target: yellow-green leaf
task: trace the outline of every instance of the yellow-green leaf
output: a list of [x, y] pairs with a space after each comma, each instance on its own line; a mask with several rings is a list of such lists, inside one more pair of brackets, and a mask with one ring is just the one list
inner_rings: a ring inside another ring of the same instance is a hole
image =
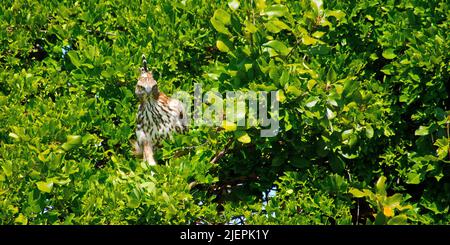
[[21, 213], [17, 216], [19, 217], [16, 217], [14, 221], [16, 224], [27, 225], [28, 223], [28, 219]]
[[386, 59], [393, 59], [397, 56], [394, 52], [394, 50], [390, 48], [391, 49], [387, 49], [383, 51], [382, 56]]
[[226, 53], [230, 51], [230, 49], [223, 41], [219, 40], [217, 40], [216, 43], [217, 48], [222, 52], [225, 52]]
[[303, 44], [308, 45], [312, 45], [316, 44], [318, 40], [309, 36], [303, 36], [302, 39]]
[[270, 17], [280, 17], [284, 16], [288, 13], [288, 9], [286, 6], [279, 4], [275, 5], [273, 5], [266, 8], [265, 10], [265, 14]]
[[299, 97], [301, 95], [301, 91], [296, 87], [291, 85], [289, 85], [286, 90], [286, 93], [290, 95], [294, 95], [295, 97]]
[[312, 36], [316, 38], [320, 38], [326, 33], [321, 31], [317, 31], [313, 33]]
[[266, 7], [266, 1], [264, 0], [257, 0], [255, 1], [257, 9], [260, 10], [260, 11], [265, 9]]
[[237, 125], [234, 123], [226, 121], [223, 121], [222, 126], [225, 130], [225, 131], [229, 132], [230, 131], [235, 131], [237, 129]]
[[311, 91], [313, 87], [317, 84], [317, 81], [313, 79], [310, 79], [307, 84], [307, 87], [309, 91]]
[[321, 0], [311, 0], [310, 2], [311, 6], [316, 14], [317, 15], [321, 15], [323, 11], [323, 1]]
[[246, 133], [244, 134], [238, 138], [238, 141], [243, 143], [246, 144], [251, 142], [251, 140], [250, 136]]
[[359, 190], [355, 188], [350, 188], [349, 193], [353, 195], [354, 197], [358, 198], [365, 197], [367, 194], [366, 193]]
[[371, 125], [366, 125], [366, 137], [370, 139], [373, 137], [374, 133], [374, 131]]
[[213, 18], [210, 19], [211, 23], [216, 30], [217, 31], [220, 33], [221, 33], [228, 35], [232, 35], [231, 34], [227, 27], [221, 22], [213, 17]]
[[62, 146], [63, 149], [67, 151], [71, 149], [76, 146], [80, 145], [82, 142], [82, 137], [78, 135], [69, 135], [68, 137], [67, 135], [67, 140]]
[[386, 195], [386, 190], [385, 183], [387, 178], [385, 176], [381, 176], [378, 180], [376, 184], [376, 187], [377, 193], [382, 195]]
[[9, 137], [13, 138], [15, 140], [19, 140], [20, 139], [18, 135], [12, 132], [10, 132], [9, 135]]
[[244, 21], [245, 29], [245, 30], [251, 33], [253, 33], [257, 32], [258, 29], [257, 28], [253, 23], [250, 22], [252, 21], [246, 20]]
[[339, 10], [332, 10], [334, 11], [330, 11], [326, 14], [329, 16], [333, 16], [338, 20], [340, 21], [341, 20], [345, 17], [346, 14], [343, 11]]
[[339, 84], [335, 85], [336, 90], [337, 94], [341, 95], [342, 94], [344, 89], [342, 85], [337, 85]]
[[53, 182], [46, 182], [40, 181], [36, 183], [38, 189], [43, 192], [50, 193], [53, 187]]
[[282, 90], [278, 90], [276, 94], [276, 99], [281, 103], [283, 103], [286, 99], [284, 92]]
[[74, 66], [79, 67], [81, 66], [81, 63], [79, 59], [78, 55], [75, 51], [71, 50], [67, 53], [67, 54], [71, 61]]
[[387, 223], [389, 225], [403, 225], [407, 224], [407, 216], [405, 215], [398, 215], [396, 216], [391, 218]]
[[277, 40], [273, 40], [263, 44], [263, 46], [266, 46], [271, 48], [277, 52], [279, 54], [283, 56], [285, 56], [290, 52], [292, 48], [288, 48], [283, 42]]
[[420, 126], [419, 129], [416, 130], [415, 133], [416, 136], [424, 136], [429, 134], [429, 128], [425, 126]]
[[226, 11], [222, 9], [217, 9], [214, 13], [213, 19], [214, 18], [216, 19], [225, 25], [227, 25], [231, 23], [231, 18], [230, 14]]

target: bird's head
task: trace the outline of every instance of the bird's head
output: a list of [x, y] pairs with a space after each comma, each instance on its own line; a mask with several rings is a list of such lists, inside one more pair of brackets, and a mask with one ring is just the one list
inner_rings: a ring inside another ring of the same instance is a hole
[[143, 65], [140, 69], [141, 73], [140, 72], [140, 76], [136, 85], [135, 93], [140, 100], [142, 101], [154, 99], [156, 100], [157, 99], [159, 95], [159, 91], [157, 83], [153, 76], [152, 72], [147, 70], [147, 62], [145, 57], [143, 54], [142, 59]]

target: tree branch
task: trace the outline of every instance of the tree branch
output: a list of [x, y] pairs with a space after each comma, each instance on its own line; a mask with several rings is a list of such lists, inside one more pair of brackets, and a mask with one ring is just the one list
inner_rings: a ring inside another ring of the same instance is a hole
[[215, 164], [216, 163], [228, 152], [232, 142], [233, 142], [233, 139], [229, 139], [223, 150], [217, 153], [211, 161], [211, 163]]

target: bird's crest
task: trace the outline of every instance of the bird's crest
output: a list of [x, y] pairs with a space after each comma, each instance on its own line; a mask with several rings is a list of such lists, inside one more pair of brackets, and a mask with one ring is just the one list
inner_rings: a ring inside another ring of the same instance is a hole
[[143, 65], [141, 69], [141, 71], [146, 72], [148, 72], [147, 65], [147, 61], [145, 55], [142, 55], [142, 65]]
[[144, 87], [147, 87], [152, 88], [157, 83], [155, 79], [153, 78], [153, 74], [152, 72], [148, 70], [147, 63], [147, 61], [145, 55], [142, 55], [142, 67], [140, 68], [141, 72], [137, 85]]

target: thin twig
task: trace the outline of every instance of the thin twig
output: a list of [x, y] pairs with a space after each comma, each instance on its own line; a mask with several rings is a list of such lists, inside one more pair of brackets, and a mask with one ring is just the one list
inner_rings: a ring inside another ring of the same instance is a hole
[[356, 225], [359, 225], [359, 219], [360, 211], [359, 198], [357, 201], [357, 214]]
[[251, 0], [251, 4], [252, 14], [252, 21], [254, 26], [255, 24], [255, 14], [254, 7], [256, 6], [252, 6], [255, 4], [253, 4], [253, 0]]
[[223, 150], [222, 150], [215, 155], [215, 157], [211, 160], [211, 164], [212, 162], [213, 164], [218, 162], [228, 151], [230, 147], [232, 142], [233, 142], [233, 139], [229, 139], [226, 145]]
[[[447, 131], [447, 139], [450, 144], [450, 127], [448, 119], [448, 116], [447, 118], [447, 123], [446, 121]], [[450, 161], [450, 146], [448, 150], [448, 156]]]
[[295, 44], [286, 56], [285, 60], [286, 59], [289, 58], [289, 57], [297, 47], [300, 43], [300, 41], [298, 38]]

